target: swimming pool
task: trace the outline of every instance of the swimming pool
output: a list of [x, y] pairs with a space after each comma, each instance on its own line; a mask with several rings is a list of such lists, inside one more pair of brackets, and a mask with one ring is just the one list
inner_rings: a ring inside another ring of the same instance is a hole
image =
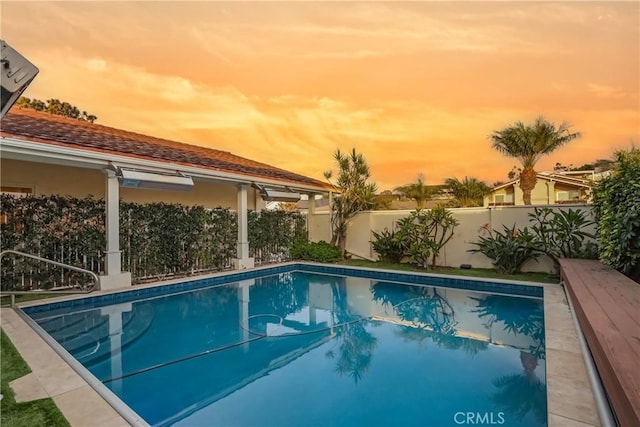
[[214, 278], [25, 308], [25, 312], [119, 398], [151, 425], [285, 426], [330, 425], [357, 426], [380, 425], [452, 426], [469, 424], [547, 426], [544, 326], [542, 291], [539, 287], [299, 264]]

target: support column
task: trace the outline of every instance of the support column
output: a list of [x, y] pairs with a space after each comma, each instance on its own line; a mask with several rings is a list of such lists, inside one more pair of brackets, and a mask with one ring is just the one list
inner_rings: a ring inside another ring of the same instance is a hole
[[333, 192], [329, 191], [328, 198], [329, 202], [328, 207], [329, 205], [329, 239], [326, 241], [331, 241], [331, 240], [333, 236], [333, 214], [334, 216], [333, 209], [333, 201], [334, 195], [333, 197]]
[[119, 183], [114, 171], [109, 170], [107, 171], [105, 199], [106, 205], [106, 241], [105, 264], [105, 271], [106, 275], [120, 274], [121, 270], [121, 252], [119, 246]]
[[237, 257], [233, 262], [234, 269], [238, 269], [239, 270], [254, 267], [254, 259], [249, 257], [248, 226], [248, 218], [247, 185], [239, 185], [237, 195], [237, 209], [238, 231], [237, 253]]
[[514, 205], [524, 205], [523, 191], [522, 190], [519, 185], [519, 183], [515, 183], [513, 184], [514, 192]]
[[260, 212], [265, 209], [266, 204], [265, 203], [259, 192], [260, 191], [255, 190], [254, 192], [255, 198], [254, 196], [255, 204], [255, 212]]
[[249, 341], [251, 337], [249, 332], [250, 328], [249, 321], [250, 287], [255, 284], [255, 278], [238, 282], [238, 296], [240, 324], [242, 328], [243, 351], [247, 352], [250, 346]]
[[315, 225], [315, 194], [308, 194], [307, 224], [308, 239], [311, 241], [312, 234], [312, 230]]
[[547, 203], [550, 204], [555, 204], [556, 202], [555, 187], [555, 181], [548, 181], [547, 184], [547, 196], [548, 198]]
[[308, 285], [308, 312], [309, 310], [308, 325], [312, 326], [317, 324], [317, 307], [318, 303], [314, 300], [316, 300], [316, 294], [314, 291], [314, 284], [310, 282]]
[[114, 171], [107, 169], [105, 171], [106, 177], [105, 200], [106, 211], [105, 212], [106, 240], [105, 263], [105, 275], [100, 277], [100, 290], [119, 288], [131, 286], [131, 273], [121, 271], [121, 253], [119, 245], [119, 181]]
[[132, 303], [125, 303], [100, 309], [100, 314], [108, 317], [109, 339], [111, 378], [117, 378], [112, 383], [112, 390], [117, 393], [121, 393], [122, 389], [122, 377], [123, 373], [122, 360], [122, 333], [123, 321], [122, 317], [124, 312], [130, 312], [132, 309]]

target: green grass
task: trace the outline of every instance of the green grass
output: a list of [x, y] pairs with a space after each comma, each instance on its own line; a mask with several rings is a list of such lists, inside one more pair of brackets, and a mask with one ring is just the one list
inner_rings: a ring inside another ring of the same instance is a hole
[[530, 273], [522, 273], [510, 275], [508, 274], [501, 274], [492, 269], [482, 269], [478, 268], [464, 269], [445, 267], [437, 267], [433, 270], [429, 270], [419, 269], [412, 265], [381, 262], [376, 262], [358, 259], [344, 260], [340, 264], [352, 266], [396, 270], [416, 272], [455, 275], [480, 278], [486, 278], [525, 281], [547, 283], [559, 283], [559, 277], [551, 274], [534, 272]]
[[70, 426], [51, 398], [37, 400], [30, 402], [16, 403], [13, 391], [9, 386], [9, 382], [21, 377], [32, 371], [27, 365], [4, 332], [0, 331], [1, 392], [4, 397], [0, 401], [0, 426], [5, 427], [29, 427], [40, 426], [55, 427]]
[[[35, 292], [32, 294], [20, 294], [15, 296], [16, 305], [18, 303], [38, 300], [57, 297], [63, 296], [64, 295], [53, 293], [41, 293]], [[0, 306], [5, 307], [10, 306], [10, 295], [2, 295], [1, 300]]]

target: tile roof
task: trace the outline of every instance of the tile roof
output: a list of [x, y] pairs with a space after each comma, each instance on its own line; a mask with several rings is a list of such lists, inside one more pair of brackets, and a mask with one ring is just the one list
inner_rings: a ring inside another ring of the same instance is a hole
[[283, 181], [283, 185], [291, 185], [300, 184], [328, 189], [330, 185], [321, 181], [238, 156], [228, 152], [144, 135], [105, 126], [21, 108], [15, 107], [1, 120], [0, 135], [34, 142], [116, 154], [134, 158], [165, 161], [212, 170], [246, 175], [252, 177]]

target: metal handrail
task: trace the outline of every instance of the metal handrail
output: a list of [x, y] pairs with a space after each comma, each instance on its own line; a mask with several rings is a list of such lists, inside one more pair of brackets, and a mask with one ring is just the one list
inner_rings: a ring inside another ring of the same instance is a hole
[[9, 254], [17, 255], [58, 266], [90, 275], [93, 281], [93, 286], [89, 287], [83, 287], [79, 290], [73, 291], [47, 290], [25, 291], [0, 291], [0, 295], [11, 295], [11, 305], [15, 305], [15, 295], [39, 293], [66, 294], [78, 294], [89, 293], [97, 289], [99, 285], [99, 277], [94, 272], [85, 269], [51, 260], [30, 254], [12, 250], [5, 250], [0, 253], [0, 261], [4, 255]]

